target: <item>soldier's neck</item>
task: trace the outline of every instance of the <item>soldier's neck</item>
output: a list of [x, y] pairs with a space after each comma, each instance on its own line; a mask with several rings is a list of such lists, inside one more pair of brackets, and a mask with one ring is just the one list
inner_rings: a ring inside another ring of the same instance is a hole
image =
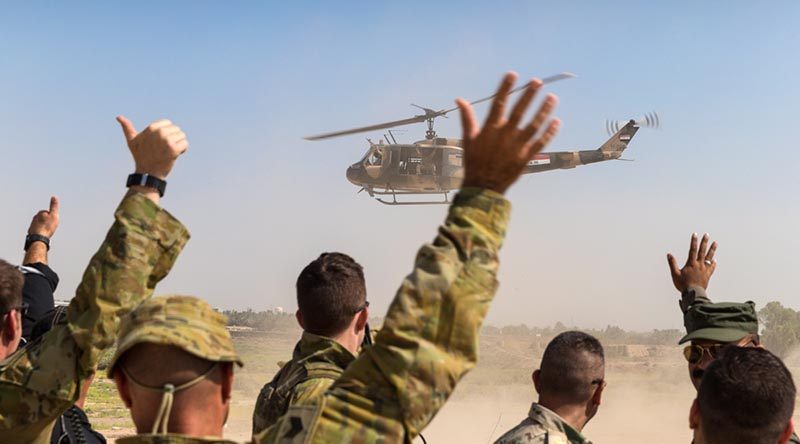
[[361, 344], [361, 339], [349, 329], [347, 329], [343, 333], [332, 338], [335, 341], [343, 347], [352, 353], [353, 356], [358, 356], [358, 352], [360, 348]]
[[581, 432], [590, 419], [586, 414], [586, 405], [573, 405], [561, 402], [557, 400], [539, 398], [539, 404], [555, 413], [575, 430]]

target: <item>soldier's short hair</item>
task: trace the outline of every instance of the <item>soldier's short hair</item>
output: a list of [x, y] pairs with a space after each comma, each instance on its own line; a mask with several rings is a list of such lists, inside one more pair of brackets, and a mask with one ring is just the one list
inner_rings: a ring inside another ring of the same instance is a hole
[[602, 345], [594, 336], [578, 331], [567, 331], [556, 336], [546, 347], [540, 366], [540, 395], [553, 396], [572, 404], [584, 403], [591, 398], [598, 384], [602, 384], [604, 376], [604, 351]]
[[22, 303], [22, 290], [24, 283], [24, 279], [23, 275], [16, 267], [1, 259], [0, 260], [0, 315], [4, 314], [15, 308], [19, 308]]
[[697, 401], [702, 431], [707, 444], [735, 444], [739, 443], [758, 444], [775, 443], [784, 431], [793, 415], [796, 389], [790, 372], [779, 358], [763, 348], [727, 347], [719, 358], [710, 365], [705, 372], [698, 391]]
[[303, 269], [298, 278], [296, 284], [298, 308], [302, 314], [304, 322], [304, 329], [310, 333], [329, 337], [337, 335], [346, 329], [355, 314], [366, 306], [366, 287], [363, 269], [354, 259], [345, 254], [334, 252], [322, 254]]

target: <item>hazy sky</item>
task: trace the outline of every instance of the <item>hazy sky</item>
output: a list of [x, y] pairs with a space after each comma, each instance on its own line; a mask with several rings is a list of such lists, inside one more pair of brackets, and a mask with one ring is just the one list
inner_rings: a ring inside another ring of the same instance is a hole
[[[477, 98], [492, 92], [502, 73], [513, 68], [524, 78], [572, 70], [580, 77], [550, 87], [561, 99], [562, 131], [549, 150], [594, 149], [605, 140], [604, 119], [634, 117], [656, 109], [664, 120], [661, 131], [641, 129], [625, 154], [637, 162], [612, 162], [524, 177], [509, 194], [515, 209], [502, 257], [501, 288], [488, 317], [491, 323], [551, 324], [557, 321], [591, 327], [613, 324], [638, 329], [682, 327], [664, 256], [669, 250], [683, 258], [691, 231], [709, 232], [721, 243], [710, 295], [717, 300], [779, 301], [800, 309], [798, 167], [800, 3], [772, 1], [767, 9], [753, 2], [526, 2], [415, 1], [391, 2], [179, 2], [26, 2], [0, 6], [0, 135], [2, 207], [0, 257], [21, 261], [24, 234], [31, 216], [55, 193], [62, 198], [62, 224], [52, 243], [51, 263], [62, 277], [58, 297], [70, 298], [83, 269], [105, 234], [133, 164], [114, 116], [122, 112], [142, 128], [155, 119], [169, 117], [188, 133], [192, 147], [174, 170], [163, 205], [186, 224], [194, 236], [159, 292], [195, 294], [222, 308], [294, 308], [294, 280], [303, 266], [323, 251], [347, 251], [365, 266], [373, 311], [382, 314], [412, 263], [416, 248], [433, 237], [446, 207], [385, 207], [373, 201], [344, 179], [345, 166], [361, 158], [368, 144], [358, 135], [321, 142], [305, 142], [301, 136], [413, 116], [411, 102], [435, 108], [450, 106], [455, 97]], [[460, 136], [457, 117], [436, 122], [439, 135]], [[416, 125], [400, 136], [405, 142], [423, 138], [424, 126]]]

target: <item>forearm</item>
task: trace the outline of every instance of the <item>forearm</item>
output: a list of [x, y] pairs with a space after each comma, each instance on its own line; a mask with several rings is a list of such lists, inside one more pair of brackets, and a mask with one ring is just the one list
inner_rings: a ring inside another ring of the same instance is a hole
[[[354, 392], [369, 399], [375, 414], [398, 420], [409, 435], [414, 436], [429, 422], [451, 394], [456, 384], [477, 360], [478, 332], [497, 288], [498, 251], [504, 236], [511, 205], [497, 193], [468, 188], [457, 196], [447, 218], [433, 244], [422, 247], [417, 255], [414, 271], [404, 281], [389, 310], [383, 327], [379, 333], [375, 345], [364, 353], [364, 357], [352, 364], [334, 387]], [[334, 390], [336, 397], [351, 404], [356, 403], [349, 394]], [[329, 417], [338, 421], [336, 414]]]
[[100, 248], [91, 260], [69, 308], [68, 317], [70, 330], [81, 353], [79, 364], [86, 372], [93, 370], [102, 351], [112, 345], [115, 338], [119, 318], [152, 294], [157, 283], [167, 275], [189, 237], [187, 230], [167, 212], [156, 205], [150, 197], [133, 191], [128, 193], [115, 213], [115, 221]]
[[37, 263], [48, 264], [48, 249], [46, 245], [42, 242], [33, 242], [25, 253], [22, 264], [24, 265]]

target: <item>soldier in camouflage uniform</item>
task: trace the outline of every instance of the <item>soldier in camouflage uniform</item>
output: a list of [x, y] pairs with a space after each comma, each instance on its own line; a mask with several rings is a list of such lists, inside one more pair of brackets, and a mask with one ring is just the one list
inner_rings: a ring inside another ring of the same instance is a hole
[[327, 392], [318, 405], [294, 406], [273, 426], [255, 437], [258, 443], [322, 443], [345, 442], [372, 443], [409, 443], [430, 422], [452, 393], [457, 383], [477, 362], [478, 332], [497, 288], [498, 252], [508, 225], [510, 205], [502, 196], [533, 156], [551, 140], [558, 128], [558, 120], [547, 121], [556, 103], [555, 96], [549, 96], [529, 124], [519, 128], [524, 113], [541, 84], [534, 82], [525, 91], [508, 117], [504, 117], [506, 97], [515, 82], [515, 75], [509, 74], [504, 78], [483, 129], [478, 128], [472, 109], [466, 101], [459, 100], [465, 139], [464, 153], [465, 175], [462, 188], [450, 208], [447, 218], [433, 242], [419, 249], [413, 271], [403, 282], [390, 307], [374, 345], [364, 350]]
[[[116, 351], [109, 365], [108, 373], [115, 381], [121, 397], [130, 411], [139, 435], [117, 440], [121, 444], [133, 444], [143, 442], [222, 442], [222, 432], [228, 413], [233, 382], [233, 364], [242, 364], [234, 348], [230, 334], [226, 329], [227, 319], [200, 299], [186, 296], [171, 296], [151, 299], [143, 303], [122, 320]], [[152, 356], [158, 356], [158, 365], [153, 367]]]
[[[704, 234], [698, 247], [698, 237], [696, 233], [691, 236], [688, 258], [683, 268], [679, 267], [673, 254], [668, 254], [668, 262], [674, 286], [682, 293], [679, 305], [683, 314], [687, 334], [678, 343], [692, 342], [684, 350], [684, 355], [687, 361], [690, 379], [697, 390], [700, 386], [704, 373], [724, 348], [729, 346], [748, 347], [762, 347], [758, 333], [758, 320], [754, 302], [750, 301], [743, 303], [712, 303], [706, 292], [710, 279], [716, 268], [714, 257], [718, 243], [712, 242], [709, 247], [709, 234]], [[792, 434], [789, 443], [800, 444], [800, 439], [796, 434]]]
[[[406, 278], [391, 305], [375, 344], [360, 355], [315, 405], [294, 405], [277, 423], [254, 438], [255, 442], [278, 443], [330, 443], [334, 442], [389, 443], [410, 442], [431, 420], [452, 393], [457, 383], [476, 363], [478, 331], [497, 288], [498, 252], [507, 228], [510, 205], [502, 196], [533, 156], [544, 148], [558, 131], [558, 119], [548, 121], [557, 101], [552, 95], [547, 98], [531, 122], [519, 129], [523, 115], [541, 84], [533, 80], [506, 119], [505, 103], [517, 77], [509, 73], [503, 80], [483, 130], [479, 128], [467, 101], [459, 100], [465, 137], [465, 177], [461, 192], [456, 197], [434, 243], [422, 247], [417, 256], [414, 272]], [[137, 436], [135, 442], [159, 443], [174, 442], [210, 442], [215, 440], [150, 434]], [[160, 407], [151, 417], [163, 416], [164, 408]]]
[[601, 403], [602, 394], [606, 384], [604, 378], [604, 354], [602, 346], [598, 340], [592, 336], [578, 331], [568, 331], [558, 335], [548, 344], [542, 358], [540, 368], [534, 371], [532, 377], [535, 388], [539, 395], [539, 400], [532, 405], [528, 418], [499, 438], [494, 444], [591, 444], [581, 433], [586, 423], [594, 417]]
[[304, 332], [294, 351], [292, 360], [285, 364], [270, 382], [263, 387], [257, 399], [253, 415], [253, 435], [273, 425], [292, 405], [313, 404], [319, 401], [327, 390], [355, 358], [364, 339], [368, 324], [368, 303], [366, 299], [366, 286], [362, 267], [349, 256], [339, 253], [324, 253], [303, 269], [298, 278], [296, 287], [298, 306], [296, 316]]
[[[4, 443], [49, 443], [54, 421], [76, 401], [85, 382], [95, 370], [102, 352], [114, 343], [119, 318], [151, 295], [156, 284], [166, 276], [189, 237], [187, 230], [168, 213], [158, 206], [160, 194], [148, 186], [133, 186], [116, 210], [114, 222], [103, 244], [91, 260], [69, 308], [66, 319], [54, 326], [50, 332], [25, 348], [12, 353], [0, 362], [0, 436]], [[130, 122], [120, 117], [138, 173], [148, 174], [163, 180], [170, 172], [178, 156], [189, 147], [185, 134], [176, 126], [165, 120], [156, 122], [140, 133], [136, 132]], [[20, 330], [2, 332], [17, 342]], [[20, 315], [11, 311], [4, 318]]]

